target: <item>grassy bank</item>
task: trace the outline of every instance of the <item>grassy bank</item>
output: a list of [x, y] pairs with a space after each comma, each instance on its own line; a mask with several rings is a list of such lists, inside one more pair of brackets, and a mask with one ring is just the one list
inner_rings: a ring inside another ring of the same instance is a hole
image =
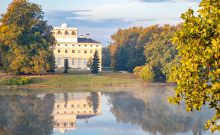
[[[85, 87], [89, 87], [108, 86], [122, 86], [133, 85], [142, 83], [142, 81], [134, 77], [133, 74], [129, 73], [125, 73], [107, 72], [102, 72], [96, 75], [90, 74], [89, 72], [83, 71], [75, 71], [67, 74], [57, 73], [51, 74], [47, 74], [42, 76], [38, 75], [34, 75], [24, 76], [25, 77], [30, 77], [31, 79], [31, 84], [19, 86], [8, 86], [1, 84], [2, 89], [3, 88], [70, 88]], [[2, 76], [0, 81], [6, 79]]]

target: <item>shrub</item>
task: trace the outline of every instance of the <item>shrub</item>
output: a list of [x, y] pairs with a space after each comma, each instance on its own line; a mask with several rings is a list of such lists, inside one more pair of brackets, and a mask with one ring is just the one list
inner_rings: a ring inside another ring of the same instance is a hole
[[134, 69], [134, 72], [135, 76], [136, 76], [144, 80], [145, 81], [154, 81], [154, 75], [155, 77], [153, 69], [150, 65], [145, 65], [143, 66], [139, 66]]
[[25, 85], [30, 84], [31, 80], [31, 78], [27, 77], [19, 77], [15, 78], [11, 78], [3, 81], [3, 84], [8, 85]]

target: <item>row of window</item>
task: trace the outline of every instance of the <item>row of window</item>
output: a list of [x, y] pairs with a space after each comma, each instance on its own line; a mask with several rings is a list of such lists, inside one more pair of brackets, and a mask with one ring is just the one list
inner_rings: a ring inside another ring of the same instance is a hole
[[76, 125], [72, 122], [68, 123], [69, 122], [66, 122], [62, 123], [56, 123], [57, 128], [58, 127], [61, 125], [63, 125], [65, 127], [69, 125], [69, 126], [74, 127]]
[[74, 31], [63, 31], [63, 32], [59, 30], [55, 32], [57, 33], [55, 34], [60, 35], [76, 35], [76, 32]]
[[[82, 113], [86, 114], [90, 113], [91, 115], [92, 111], [87, 111], [83, 110], [85, 111], [69, 111], [71, 112], [64, 111], [63, 113], [65, 114], [69, 114], [72, 113], [70, 114], [78, 113], [78, 114]], [[61, 112], [57, 111], [57, 114], [62, 114], [62, 112]]]
[[[83, 45], [78, 45], [78, 47], [80, 47], [83, 46]], [[86, 47], [89, 46], [89, 45], [84, 45], [84, 47]], [[61, 44], [57, 44], [57, 46], [61, 46]], [[68, 44], [65, 44], [65, 46], [69, 46]], [[93, 47], [94, 45], [90, 45], [90, 47]], [[72, 46], [77, 46], [77, 45], [72, 45]], [[95, 45], [96, 47], [98, 47], [98, 45]], [[71, 45], [70, 45], [71, 46]]]
[[[79, 109], [80, 105], [81, 104], [73, 105], [75, 104], [71, 104], [71, 108], [78, 107]], [[60, 105], [58, 103], [56, 107], [59, 108], [60, 108]], [[67, 108], [67, 104], [64, 104], [64, 108]], [[86, 107], [86, 104], [83, 104], [83, 107]]]
[[[84, 54], [87, 54], [89, 52], [86, 50], [84, 50]], [[72, 50], [72, 53], [76, 53], [76, 50]], [[92, 50], [89, 51], [91, 55], [93, 52], [93, 50]], [[58, 50], [57, 53], [61, 53], [61, 50]], [[68, 50], [66, 50], [63, 52], [68, 53]], [[81, 50], [78, 50], [78, 53], [81, 53]]]
[[[78, 58], [71, 58], [73, 59], [68, 59], [68, 61], [69, 65], [71, 61], [72, 65], [76, 65], [81, 66], [79, 65], [83, 66], [82, 65], [86, 66], [88, 61], [88, 59]], [[61, 63], [61, 58], [57, 58], [57, 64], [60, 65]], [[64, 59], [63, 62], [64, 64]]]

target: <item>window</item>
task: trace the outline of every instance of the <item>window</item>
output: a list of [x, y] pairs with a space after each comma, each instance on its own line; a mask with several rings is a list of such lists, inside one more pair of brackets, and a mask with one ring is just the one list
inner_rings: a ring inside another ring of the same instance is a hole
[[60, 44], [57, 45], [60, 46]]
[[65, 109], [67, 106], [65, 103], [64, 105]]
[[78, 68], [80, 65], [80, 58], [78, 58]]
[[58, 53], [60, 53], [60, 50], [58, 50]]
[[68, 31], [65, 31], [65, 35], [69, 35]]
[[[74, 65], [75, 61], [74, 62], [74, 58], [72, 58], [72, 65]], [[72, 105], [73, 107], [75, 106], [73, 105]]]
[[98, 45], [95, 46], [98, 47]]
[[64, 45], [67, 46], [67, 44]]
[[92, 45], [89, 46], [92, 47]]
[[61, 35], [63, 33], [60, 31], [58, 31], [58, 35]]
[[72, 104], [71, 107], [74, 108], [74, 104]]
[[76, 35], [75, 31], [72, 31], [71, 35], [72, 33], [72, 35]]
[[57, 62], [59, 66], [60, 64], [60, 58], [57, 58]]
[[59, 127], [59, 123], [55, 124], [58, 126], [56, 127]]
[[84, 66], [88, 65], [87, 64], [87, 59], [84, 59]]
[[86, 104], [84, 104], [84, 107], [86, 107]]
[[94, 51], [90, 50], [90, 54], [94, 53], [92, 52]]
[[64, 121], [64, 127], [68, 126], [67, 125], [66, 121], [65, 123]]
[[87, 52], [85, 49], [84, 53], [86, 54]]
[[80, 44], [79, 47], [81, 46]]
[[70, 124], [73, 128], [74, 124], [72, 121]]
[[68, 53], [68, 50], [65, 50], [65, 53]]
[[84, 46], [87, 47], [87, 45]]
[[78, 53], [80, 53], [80, 50], [78, 50]]
[[58, 108], [61, 106], [57, 105], [57, 109]]
[[77, 106], [78, 107], [80, 107], [79, 103]]
[[72, 50], [72, 53], [75, 53], [75, 50]]
[[76, 45], [71, 45], [74, 46]]

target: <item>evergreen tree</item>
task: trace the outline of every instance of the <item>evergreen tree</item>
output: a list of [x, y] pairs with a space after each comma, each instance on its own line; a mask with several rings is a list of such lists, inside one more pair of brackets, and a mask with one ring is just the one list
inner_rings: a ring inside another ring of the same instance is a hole
[[14, 0], [9, 6], [6, 13], [2, 17], [0, 28], [0, 46], [2, 53], [2, 63], [5, 70], [11, 71], [18, 74], [25, 73], [25, 74], [32, 73], [40, 73], [43, 71], [48, 71], [53, 70], [53, 65], [55, 62], [52, 56], [53, 52], [53, 46], [55, 43], [55, 39], [52, 33], [52, 26], [48, 25], [47, 22], [43, 18], [43, 13], [41, 8], [38, 4], [31, 3], [27, 0]]
[[100, 61], [98, 56], [98, 52], [96, 51], [95, 50], [94, 56], [92, 62], [91, 69], [90, 69], [92, 74], [97, 74], [99, 70], [100, 67], [99, 66]]
[[68, 59], [64, 59], [64, 73], [68, 73], [69, 66]]

